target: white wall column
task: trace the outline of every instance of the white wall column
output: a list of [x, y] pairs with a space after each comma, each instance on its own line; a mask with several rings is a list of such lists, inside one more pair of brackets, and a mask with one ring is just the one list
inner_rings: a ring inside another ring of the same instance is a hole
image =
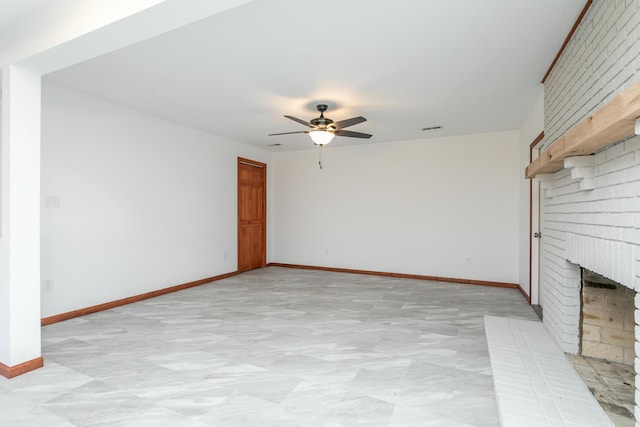
[[2, 138], [1, 151], [0, 272], [0, 374], [7, 377], [18, 375], [41, 366], [40, 303], [40, 141], [41, 115], [41, 76], [14, 66], [5, 66], [2, 71]]

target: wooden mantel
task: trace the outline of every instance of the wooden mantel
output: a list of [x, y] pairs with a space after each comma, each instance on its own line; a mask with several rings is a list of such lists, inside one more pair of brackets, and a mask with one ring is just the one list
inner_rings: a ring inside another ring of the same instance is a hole
[[545, 150], [525, 169], [525, 178], [530, 179], [539, 174], [554, 173], [564, 168], [564, 158], [575, 156], [590, 155], [618, 141], [634, 135], [636, 119], [640, 117], [640, 81], [638, 81], [586, 119], [568, 131]]

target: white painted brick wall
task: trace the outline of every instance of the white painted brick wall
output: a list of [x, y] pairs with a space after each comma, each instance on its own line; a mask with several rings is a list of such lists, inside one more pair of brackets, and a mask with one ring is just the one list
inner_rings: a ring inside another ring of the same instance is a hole
[[[568, 319], [573, 317], [574, 305], [569, 301], [579, 294], [580, 284], [578, 264], [636, 290], [640, 290], [640, 281], [636, 272], [637, 256], [640, 252], [640, 166], [640, 137], [635, 137], [630, 140], [621, 142], [593, 156], [594, 170], [593, 180], [596, 186], [593, 190], [580, 190], [580, 178], [572, 178], [570, 169], [563, 169], [555, 174], [555, 181], [546, 184], [547, 190], [543, 191], [542, 215], [543, 227], [541, 277], [541, 303], [550, 304], [550, 309], [560, 311], [552, 315], [544, 304], [545, 315], [549, 315], [558, 324], [548, 326], [560, 332], [555, 336], [577, 334], [577, 325]], [[566, 343], [565, 351], [575, 351], [573, 339]], [[550, 299], [557, 300], [551, 304]]]
[[551, 73], [545, 82], [545, 141], [546, 145], [556, 140], [571, 128], [615, 97], [623, 90], [638, 80], [638, 71], [640, 67], [640, 2], [636, 0], [594, 0], [583, 20]]
[[[640, 291], [640, 137], [635, 137], [611, 146], [593, 156], [593, 168], [574, 172], [572, 178], [570, 169], [564, 169], [556, 173], [552, 182], [545, 182], [542, 197], [542, 231], [540, 277], [540, 303], [544, 310], [544, 324], [568, 353], [574, 353], [578, 350], [580, 274], [579, 265], [597, 272], [635, 290]], [[631, 85], [640, 79], [640, 0], [594, 0], [588, 11], [544, 85], [545, 101], [545, 138], [542, 145], [548, 147], [573, 127], [584, 120]], [[636, 372], [640, 373], [640, 325], [640, 296], [636, 296], [636, 357]], [[640, 375], [636, 375], [636, 418], [640, 420]], [[586, 176], [583, 182], [575, 177]]]

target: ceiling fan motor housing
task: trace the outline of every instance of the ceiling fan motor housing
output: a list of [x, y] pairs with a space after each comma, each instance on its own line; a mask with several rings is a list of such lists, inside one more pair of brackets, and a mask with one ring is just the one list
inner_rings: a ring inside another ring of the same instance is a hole
[[324, 117], [323, 113], [328, 109], [327, 105], [323, 104], [319, 104], [318, 106], [317, 104], [317, 109], [320, 113], [320, 117], [311, 120], [310, 123], [312, 125], [318, 129], [326, 129], [329, 125], [333, 123], [333, 120], [332, 120], [328, 118]]

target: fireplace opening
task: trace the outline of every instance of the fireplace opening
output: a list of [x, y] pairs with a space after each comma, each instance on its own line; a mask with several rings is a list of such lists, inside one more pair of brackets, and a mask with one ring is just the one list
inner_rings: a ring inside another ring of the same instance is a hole
[[579, 374], [603, 408], [617, 425], [635, 425], [634, 411], [635, 385], [635, 291], [587, 269], [581, 269], [582, 276], [579, 354], [570, 358]]
[[634, 300], [636, 292], [622, 285], [586, 269], [582, 269], [582, 304], [580, 333], [581, 337], [580, 346], [580, 353], [585, 356], [633, 366], [635, 359], [635, 339]]

